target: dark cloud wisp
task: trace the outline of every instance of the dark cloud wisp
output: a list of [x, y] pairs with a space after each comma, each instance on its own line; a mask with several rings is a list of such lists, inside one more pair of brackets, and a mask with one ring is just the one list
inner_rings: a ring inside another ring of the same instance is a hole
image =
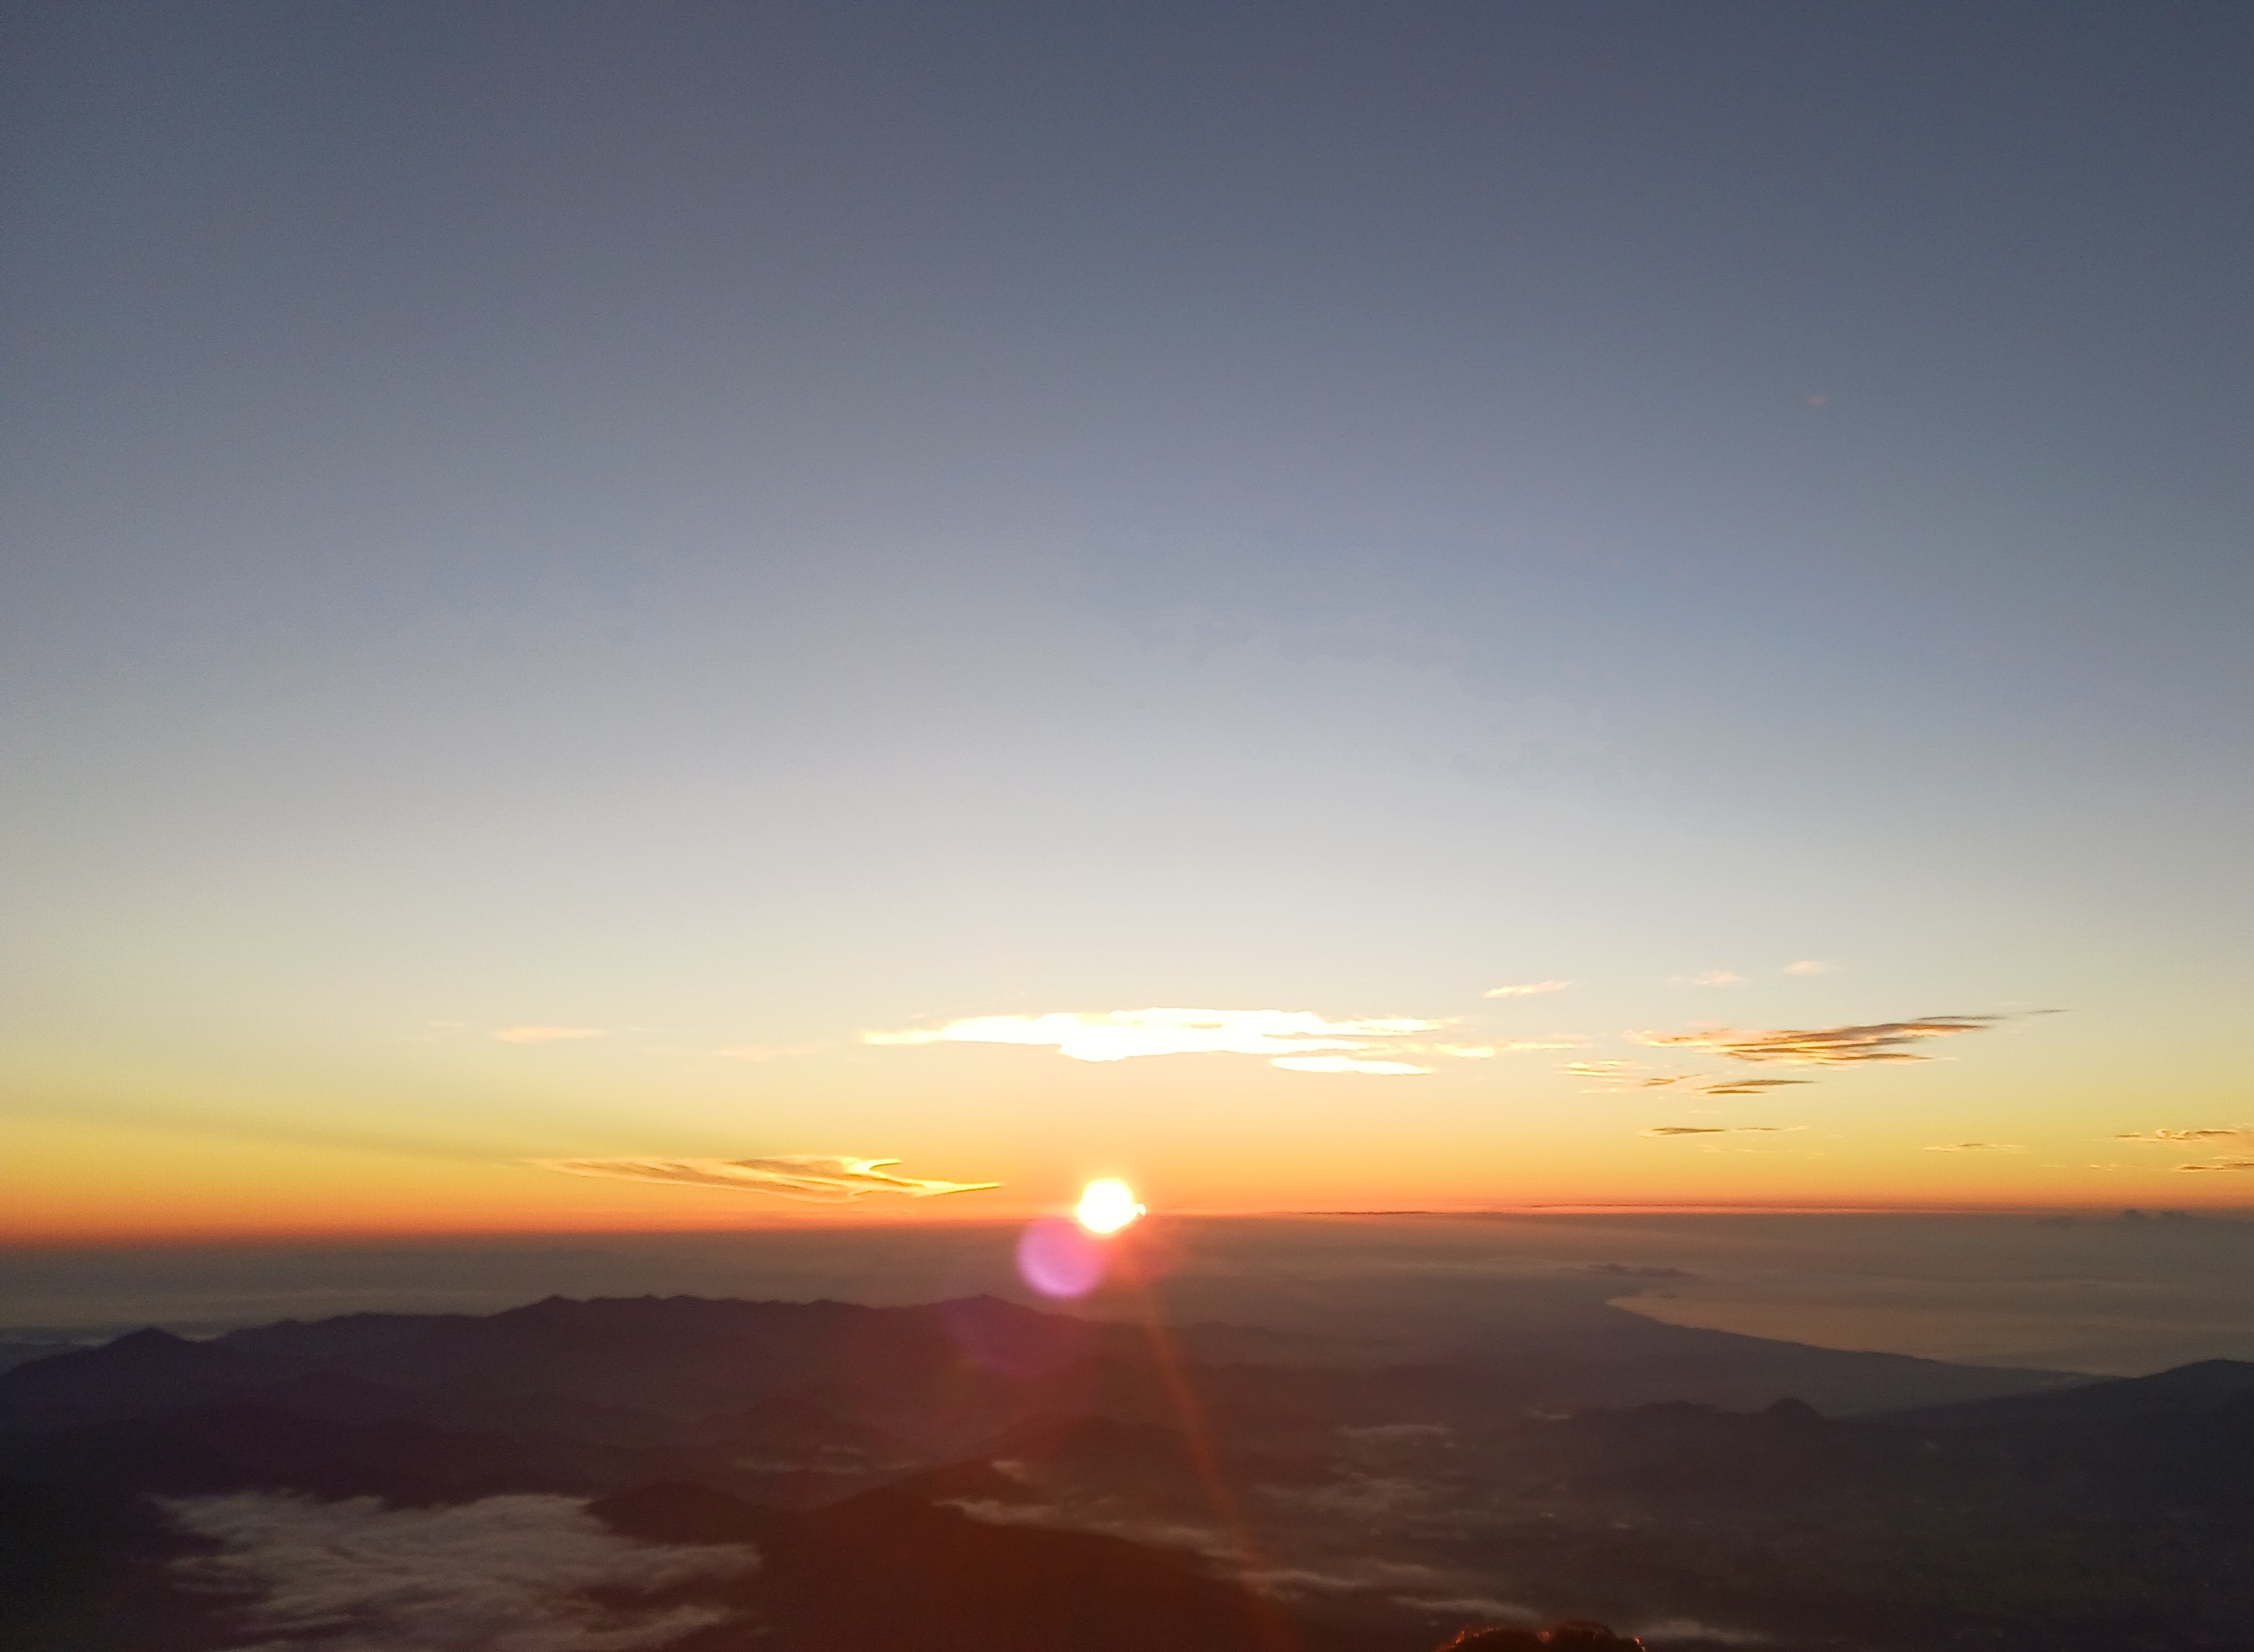
[[1702, 1050], [1744, 1062], [1794, 1065], [1839, 1065], [1931, 1060], [1910, 1046], [1932, 1039], [1986, 1030], [2006, 1018], [1995, 1015], [1936, 1015], [1901, 1020], [1807, 1030], [1754, 1030], [1715, 1029], [1677, 1033], [1640, 1032], [1630, 1034], [1636, 1041], [1651, 1046]]

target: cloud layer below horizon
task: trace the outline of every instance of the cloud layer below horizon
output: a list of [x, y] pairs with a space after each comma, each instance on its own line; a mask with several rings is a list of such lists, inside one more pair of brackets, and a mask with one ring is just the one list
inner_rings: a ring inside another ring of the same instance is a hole
[[325, 1502], [292, 1495], [248, 1492], [175, 1500], [167, 1508], [178, 1526], [223, 1545], [220, 1552], [177, 1563], [184, 1576], [255, 1596], [247, 1615], [261, 1635], [255, 1652], [392, 1652], [405, 1646], [438, 1652], [507, 1648], [512, 1652], [645, 1652], [724, 1620], [724, 1614], [707, 1606], [637, 1600], [697, 1579], [750, 1571], [759, 1559], [744, 1545], [668, 1545], [640, 1543], [614, 1534], [586, 1512], [582, 1500], [548, 1494], [501, 1495], [454, 1506], [390, 1508], [373, 1496]]

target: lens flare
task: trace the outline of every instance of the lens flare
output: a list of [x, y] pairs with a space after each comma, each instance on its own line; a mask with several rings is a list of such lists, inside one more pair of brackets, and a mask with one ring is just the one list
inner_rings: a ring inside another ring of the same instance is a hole
[[1136, 1201], [1132, 1189], [1124, 1182], [1112, 1179], [1100, 1179], [1087, 1185], [1074, 1214], [1081, 1226], [1094, 1234], [1109, 1235], [1120, 1231], [1144, 1214], [1146, 1207]]

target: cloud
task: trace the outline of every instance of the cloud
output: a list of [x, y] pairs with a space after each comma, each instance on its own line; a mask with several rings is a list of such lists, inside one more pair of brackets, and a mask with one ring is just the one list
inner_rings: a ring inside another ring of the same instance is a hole
[[2228, 1150], [2243, 1150], [2254, 1153], [2254, 1126], [2236, 1125], [2230, 1127], [2183, 1130], [2161, 1129], [2142, 1133], [2125, 1133], [2116, 1136], [2113, 1139], [2129, 1142], [2179, 1145], [2194, 1145], [2211, 1143]]
[[998, 1187], [998, 1182], [966, 1184], [907, 1178], [884, 1173], [882, 1167], [901, 1162], [893, 1158], [862, 1159], [843, 1157], [784, 1155], [734, 1161], [704, 1158], [577, 1158], [530, 1160], [541, 1168], [581, 1175], [764, 1193], [805, 1202], [847, 1203], [871, 1193], [900, 1194], [917, 1199]]
[[1809, 1128], [1804, 1126], [1746, 1126], [1727, 1127], [1684, 1126], [1659, 1126], [1648, 1129], [1641, 1133], [1648, 1137], [1663, 1138], [1731, 1133], [1794, 1133]]
[[1504, 985], [1488, 990], [1482, 996], [1490, 998], [1504, 998], [1527, 997], [1552, 993], [1568, 989], [1574, 984], [1567, 980], [1549, 980], [1534, 983]]
[[[1053, 1047], [1071, 1059], [1098, 1063], [1165, 1054], [1232, 1054], [1269, 1057], [1273, 1065], [1297, 1071], [1422, 1074], [1430, 1068], [1362, 1056], [1362, 1052], [1390, 1053], [1386, 1041], [1440, 1029], [1442, 1021], [1400, 1018], [1333, 1021], [1305, 1011], [1152, 1008], [1104, 1012], [1054, 1012], [1027, 1016], [987, 1016], [955, 1021], [941, 1028], [864, 1032], [863, 1041], [874, 1045], [917, 1045], [942, 1042], [976, 1042]], [[1349, 1053], [1354, 1060], [1307, 1060], [1330, 1052]]]
[[823, 1047], [818, 1044], [786, 1046], [746, 1046], [716, 1049], [710, 1053], [714, 1057], [755, 1062], [792, 1059], [816, 1053]]
[[1690, 1073], [1647, 1074], [1635, 1063], [1620, 1060], [1566, 1063], [1561, 1069], [1575, 1075], [1600, 1081], [1606, 1088], [1587, 1093], [1621, 1094], [1641, 1089], [1682, 1087], [1685, 1091], [1707, 1096], [1758, 1096], [1782, 1086], [1812, 1083], [1816, 1081], [1802, 1079], [1721, 1077]]
[[2176, 1172], [2235, 1171], [2254, 1170], [2254, 1158], [2235, 1157], [2240, 1153], [2254, 1154], [2254, 1125], [2238, 1124], [2231, 1126], [2180, 1130], [2159, 1129], [2146, 1132], [2118, 1134], [2113, 1139], [2138, 1144], [2212, 1148], [2219, 1151], [2207, 1162], [2180, 1164], [2174, 1167]]
[[1630, 1032], [1634, 1040], [1652, 1046], [1701, 1049], [1745, 1062], [1797, 1065], [1835, 1065], [1930, 1060], [1904, 1046], [1929, 1039], [1985, 1030], [2004, 1018], [1993, 1015], [1942, 1015], [1890, 1022], [1810, 1030], [1748, 1031], [1716, 1029], [1670, 1034], [1650, 1032]]
[[2026, 1150], [2017, 1144], [1976, 1141], [1928, 1146], [1924, 1151], [1941, 1152], [1998, 1152], [2017, 1153]]
[[186, 1579], [256, 1597], [246, 1615], [263, 1638], [249, 1652], [643, 1652], [724, 1620], [726, 1614], [704, 1606], [645, 1604], [620, 1600], [753, 1569], [758, 1558], [745, 1545], [660, 1545], [618, 1536], [587, 1513], [582, 1500], [550, 1495], [507, 1495], [450, 1507], [389, 1508], [373, 1497], [327, 1502], [261, 1492], [174, 1500], [167, 1508], [180, 1527], [225, 1545], [220, 1552], [174, 1563]]
[[[1766, 1644], [1771, 1637], [1760, 1632], [1722, 1628], [1685, 1616], [1675, 1616], [1636, 1626], [1635, 1634], [1639, 1640], [1668, 1642], [1683, 1641], [1749, 1646]], [[1821, 406], [1828, 398], [1811, 397], [1810, 403]]]
[[1489, 1596], [1426, 1596], [1400, 1595], [1393, 1597], [1402, 1605], [1438, 1616], [1446, 1618], [1481, 1618], [1510, 1624], [1534, 1625], [1548, 1621], [1547, 1614]]
[[1790, 976], [1805, 977], [1819, 976], [1833, 972], [1838, 967], [1834, 963], [1827, 961], [1808, 959], [1796, 961], [1782, 967], [1782, 972]]
[[1699, 987], [1719, 987], [1743, 984], [1744, 977], [1730, 970], [1716, 969], [1691, 976], [1670, 977], [1670, 984]]
[[1295, 1071], [1326, 1074], [1354, 1073], [1379, 1075], [1418, 1075], [1430, 1074], [1430, 1068], [1399, 1062], [1360, 1060], [1339, 1056], [1278, 1057], [1270, 1062], [1272, 1067]]
[[494, 1040], [514, 1044], [527, 1044], [597, 1039], [606, 1036], [606, 1030], [586, 1027], [527, 1025], [494, 1029], [490, 1035]]

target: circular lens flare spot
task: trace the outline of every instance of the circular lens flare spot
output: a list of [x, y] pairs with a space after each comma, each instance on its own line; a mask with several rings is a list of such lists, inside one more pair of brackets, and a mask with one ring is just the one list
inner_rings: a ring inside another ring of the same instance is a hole
[[1020, 1275], [1033, 1288], [1052, 1298], [1075, 1298], [1085, 1294], [1103, 1280], [1107, 1261], [1105, 1249], [1088, 1232], [1060, 1218], [1051, 1215], [1034, 1222], [1021, 1236], [1017, 1251]]
[[1120, 1231], [1144, 1214], [1146, 1207], [1136, 1201], [1132, 1189], [1124, 1182], [1112, 1179], [1100, 1179], [1087, 1185], [1074, 1214], [1081, 1226], [1094, 1234], [1109, 1235]]

